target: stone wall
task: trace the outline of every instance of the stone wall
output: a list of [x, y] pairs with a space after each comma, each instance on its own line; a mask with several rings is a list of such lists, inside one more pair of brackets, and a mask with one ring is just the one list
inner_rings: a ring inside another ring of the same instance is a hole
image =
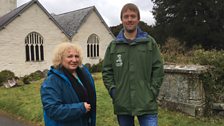
[[207, 69], [207, 68], [203, 66], [191, 65], [182, 66], [178, 65], [165, 65], [164, 67], [165, 71], [165, 75], [163, 83], [161, 87], [159, 97], [158, 96], [159, 104], [163, 107], [165, 107], [169, 109], [176, 110], [186, 113], [193, 116], [203, 116], [205, 107], [205, 92], [203, 88], [203, 84], [199, 77], [199, 75], [205, 73]]
[[[42, 70], [49, 69], [49, 66], [52, 65], [51, 61], [52, 57], [52, 53], [55, 46], [56, 45], [62, 42], [64, 42], [69, 41], [67, 37], [65, 35], [49, 18], [40, 8], [37, 4], [33, 4], [31, 7], [19, 15], [18, 17], [8, 24], [5, 28], [0, 30], [0, 49], [1, 53], [0, 58], [0, 65], [1, 63], [0, 71], [5, 70], [9, 70], [15, 73], [15, 75], [20, 77], [26, 75], [27, 75], [38, 70]], [[25, 39], [28, 34], [33, 31], [38, 32], [44, 39], [43, 46], [44, 44], [44, 61], [38, 62], [26, 62], [25, 53]]]
[[[113, 35], [109, 31], [103, 21], [100, 17], [100, 15], [97, 15], [98, 11], [93, 11], [86, 19], [82, 24], [75, 35], [71, 40], [65, 35], [40, 7], [38, 4], [34, 4], [31, 6], [8, 24], [2, 29], [0, 31], [0, 53], [1, 51], [0, 60], [0, 65], [1, 63], [0, 71], [5, 70], [9, 70], [15, 73], [16, 76], [21, 77], [29, 74], [39, 70], [43, 71], [44, 70], [49, 69], [52, 64], [52, 56], [53, 50], [58, 43], [66, 42], [70, 42], [80, 44], [83, 49], [83, 64], [89, 63], [92, 64], [98, 64], [101, 58], [103, 60], [107, 45], [113, 40]], [[32, 32], [38, 32], [44, 39], [43, 46], [44, 44], [44, 61], [31, 62], [27, 62], [25, 55], [25, 39], [27, 35]], [[92, 34], [97, 34], [99, 37], [99, 57], [95, 58], [87, 58], [87, 43], [88, 37]], [[14, 0], [0, 0], [0, 4], [9, 1], [16, 1]]]
[[[80, 44], [83, 49], [83, 63], [98, 64], [100, 60], [102, 60], [106, 51], [107, 47], [109, 44], [113, 39], [113, 37], [108, 30], [104, 25], [102, 21], [98, 16], [97, 13], [91, 13], [88, 18], [79, 29], [78, 33], [76, 33], [72, 40], [72, 42]], [[99, 57], [87, 57], [87, 45], [88, 37], [93, 33], [97, 35], [99, 38]]]

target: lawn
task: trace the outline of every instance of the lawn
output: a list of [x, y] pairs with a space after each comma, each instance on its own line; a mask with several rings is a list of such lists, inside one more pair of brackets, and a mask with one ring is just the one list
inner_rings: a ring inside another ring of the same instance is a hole
[[[42, 106], [41, 106], [39, 89], [41, 84], [43, 80], [39, 80], [39, 81], [34, 82], [31, 84], [13, 88], [7, 89], [3, 87], [0, 87], [0, 110], [9, 113], [15, 117], [25, 121], [31, 122], [37, 126], [43, 126]], [[159, 108], [159, 126], [224, 126], [224, 120], [216, 118], [196, 118], [189, 116], [176, 112], [169, 111], [165, 109]], [[116, 116], [114, 116], [113, 111], [112, 103], [110, 98], [103, 84], [100, 73], [98, 73], [93, 75], [95, 80], [97, 95], [97, 126], [118, 126], [116, 119]], [[139, 126], [136, 119], [136, 126]]]

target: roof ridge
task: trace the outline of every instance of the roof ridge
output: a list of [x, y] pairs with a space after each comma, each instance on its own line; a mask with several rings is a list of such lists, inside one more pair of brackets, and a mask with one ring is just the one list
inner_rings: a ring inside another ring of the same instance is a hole
[[96, 7], [94, 6], [90, 6], [88, 7], [82, 8], [75, 10], [62, 13], [58, 14], [55, 14], [55, 16], [57, 16], [71, 13], [78, 11], [81, 11], [87, 9], [92, 9]]
[[16, 18], [18, 17], [16, 16], [20, 16], [21, 13], [35, 3], [39, 6], [42, 11], [44, 11], [44, 13], [48, 16], [50, 20], [52, 20], [59, 29], [70, 39], [71, 39], [69, 35], [67, 35], [63, 28], [54, 18], [42, 5], [38, 0], [30, 0], [30, 1], [16, 8], [10, 12], [5, 15], [1, 17], [0, 18], [0, 30], [4, 29], [5, 25], [6, 26]]
[[18, 16], [19, 16], [21, 12], [31, 4], [37, 0], [32, 0], [28, 2], [23, 4], [20, 6], [14, 9], [8, 13], [4, 15], [1, 17], [0, 18], [0, 31], [2, 29], [13, 20]]

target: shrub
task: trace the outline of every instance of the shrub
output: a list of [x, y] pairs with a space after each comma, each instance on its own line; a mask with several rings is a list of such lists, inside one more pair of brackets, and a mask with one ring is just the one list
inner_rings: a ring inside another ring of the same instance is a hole
[[86, 63], [85, 65], [90, 71], [91, 65], [90, 63]]
[[102, 68], [103, 60], [99, 60], [99, 63], [97, 64], [93, 64], [91, 67], [91, 64], [87, 63], [85, 65], [89, 70], [91, 73], [100, 72], [102, 71]]
[[187, 64], [191, 63], [191, 51], [188, 51], [190, 50], [186, 48], [184, 42], [181, 42], [174, 38], [168, 38], [164, 45], [162, 46], [161, 47], [161, 51], [163, 58], [166, 63], [176, 63]]
[[30, 84], [30, 82], [34, 81], [39, 80], [45, 77], [45, 73], [39, 70], [37, 71], [36, 71], [32, 73], [29, 75], [27, 75], [22, 78], [24, 84]]
[[49, 71], [50, 70], [47, 69], [43, 70], [42, 74], [43, 72], [44, 77], [46, 77]]
[[216, 102], [224, 102], [224, 93], [223, 95], [224, 89], [224, 67], [224, 51], [210, 50], [212, 51], [206, 51], [202, 49], [201, 49], [194, 51], [194, 55], [193, 62], [197, 64], [204, 65], [209, 65], [210, 67], [210, 68], [207, 73], [208, 74], [201, 75], [202, 80], [204, 85], [204, 88], [206, 92], [205, 94], [206, 96], [208, 106], [211, 106], [211, 103]]
[[26, 76], [22, 77], [22, 80], [24, 84], [30, 84], [30, 81], [28, 75], [24, 75]]
[[3, 82], [5, 82], [10, 79], [15, 78], [15, 74], [12, 72], [8, 70], [4, 70], [0, 72], [0, 86], [2, 86]]

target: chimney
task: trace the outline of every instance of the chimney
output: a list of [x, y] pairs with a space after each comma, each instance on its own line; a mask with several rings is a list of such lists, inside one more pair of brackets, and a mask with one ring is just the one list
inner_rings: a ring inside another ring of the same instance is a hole
[[0, 0], [0, 17], [1, 17], [6, 14], [8, 13], [17, 7], [17, 0]]

